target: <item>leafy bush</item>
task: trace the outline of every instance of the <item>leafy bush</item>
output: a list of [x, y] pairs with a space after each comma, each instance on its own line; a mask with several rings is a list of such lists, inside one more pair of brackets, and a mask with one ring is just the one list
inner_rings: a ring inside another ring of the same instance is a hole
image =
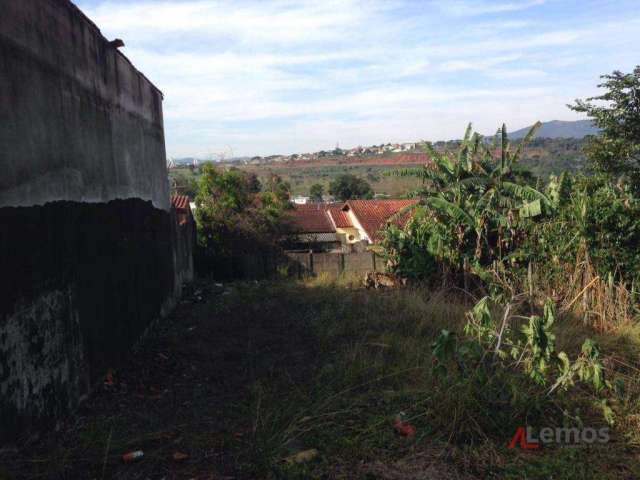
[[[425, 248], [424, 234], [429, 235], [430, 231], [424, 232], [425, 222], [411, 221], [404, 229], [392, 224], [386, 229], [382, 240], [383, 254], [388, 268], [401, 276], [410, 278], [427, 277], [437, 271], [437, 263], [435, 257], [432, 253], [433, 249]], [[425, 213], [421, 211], [415, 215], [419, 216]]]
[[[443, 330], [432, 344], [432, 354], [434, 358], [434, 369], [440, 376], [448, 376], [450, 381], [466, 383], [470, 378], [478, 377], [488, 384], [502, 381], [506, 372], [511, 377], [510, 388], [512, 396], [526, 392], [538, 396], [568, 390], [580, 382], [602, 396], [596, 403], [602, 411], [607, 422], [613, 423], [613, 413], [606, 400], [605, 394], [615, 392], [612, 383], [605, 379], [605, 371], [597, 344], [588, 338], [583, 342], [579, 356], [572, 363], [566, 352], [556, 351], [554, 328], [557, 313], [550, 299], [545, 303], [542, 315], [521, 316], [518, 311], [522, 304], [515, 301], [501, 307], [493, 298], [484, 297], [467, 314], [468, 321], [464, 328], [464, 336], [460, 337], [448, 330]], [[522, 380], [524, 374], [538, 387], [528, 386]], [[514, 388], [523, 390], [518, 392]]]
[[224, 276], [232, 276], [234, 258], [244, 253], [265, 251], [277, 248], [280, 240], [287, 229], [283, 216], [286, 209], [291, 208], [289, 201], [289, 185], [273, 174], [262, 186], [256, 176], [237, 169], [221, 170], [210, 164], [203, 165], [197, 195], [195, 216], [198, 229], [198, 253], [200, 257], [197, 263], [202, 270], [215, 272]]
[[422, 168], [397, 171], [396, 175], [420, 177], [424, 185], [415, 195], [421, 199], [412, 218], [403, 229], [389, 226], [383, 242], [388, 266], [401, 275], [428, 279], [437, 271], [445, 281], [465, 289], [513, 296], [526, 289], [533, 302], [535, 269], [538, 286], [547, 294], [562, 302], [566, 311], [571, 310], [585, 322], [600, 330], [608, 330], [630, 323], [637, 310], [636, 286], [640, 278], [640, 255], [636, 252], [640, 241], [640, 200], [635, 193], [633, 184], [621, 177], [613, 183], [611, 175], [583, 176], [553, 175], [545, 187], [520, 169], [518, 163], [526, 138], [512, 151], [503, 126], [494, 145], [490, 146], [468, 128], [456, 157], [431, 150], [431, 163]]
[[[563, 270], [562, 265], [568, 263], [576, 263], [581, 251], [587, 251], [590, 262], [604, 279], [610, 273], [628, 283], [637, 282], [640, 274], [640, 257], [636, 248], [640, 243], [640, 199], [633, 194], [630, 189], [622, 184], [612, 184], [604, 176], [596, 177], [576, 177], [571, 181], [562, 178], [562, 186], [558, 185], [559, 181], [554, 179], [550, 186], [550, 196], [556, 196], [558, 207], [556, 215], [544, 222], [534, 224], [532, 232], [524, 249], [529, 258], [547, 266], [549, 270]], [[552, 191], [558, 190], [557, 194]]]
[[430, 163], [421, 168], [396, 171], [395, 175], [419, 177], [423, 182], [424, 187], [412, 195], [422, 198], [417, 208], [421, 213], [409, 221], [404, 235], [392, 229], [387, 233], [384, 245], [390, 258], [390, 264], [399, 272], [424, 277], [433, 272], [432, 263], [423, 260], [430, 256], [443, 266], [443, 271], [455, 274], [472, 272], [481, 277], [489, 278], [487, 268], [492, 268], [496, 261], [510, 260], [510, 255], [526, 237], [531, 220], [553, 210], [552, 202], [546, 195], [533, 187], [531, 177], [517, 165], [525, 144], [533, 135], [538, 123], [514, 151], [509, 144], [505, 125], [500, 129], [493, 145], [483, 143], [480, 136], [468, 127], [457, 155], [437, 152], [427, 144], [426, 148], [430, 153]]

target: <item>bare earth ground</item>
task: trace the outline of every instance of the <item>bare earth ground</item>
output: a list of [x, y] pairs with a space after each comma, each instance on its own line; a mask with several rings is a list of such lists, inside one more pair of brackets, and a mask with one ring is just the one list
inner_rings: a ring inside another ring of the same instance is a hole
[[[436, 436], [426, 419], [437, 411], [416, 414], [417, 434], [412, 438], [401, 437], [392, 428], [394, 413], [420, 411], [421, 398], [427, 395], [417, 379], [430, 349], [418, 342], [399, 344], [393, 334], [380, 329], [376, 337], [364, 336], [364, 325], [409, 332], [407, 319], [416, 323], [431, 312], [449, 323], [460, 317], [460, 307], [439, 305], [437, 313], [427, 304], [359, 289], [298, 283], [251, 282], [221, 286], [205, 285], [201, 294], [191, 294], [131, 355], [127, 365], [114, 373], [113, 384], [101, 386], [60, 429], [0, 451], [0, 479], [42, 478], [69, 479], [229, 479], [274, 478], [451, 479], [508, 477], [507, 463], [518, 466], [521, 458], [490, 447], [468, 452], [447, 444], [448, 431]], [[585, 453], [568, 453], [577, 458], [574, 475], [520, 475], [517, 470], [511, 478], [594, 478], [580, 465], [586, 461]], [[307, 461], [292, 465], [283, 459], [314, 448]], [[137, 462], [124, 463], [121, 455], [141, 449], [145, 456]], [[637, 478], [617, 467], [623, 478]]]

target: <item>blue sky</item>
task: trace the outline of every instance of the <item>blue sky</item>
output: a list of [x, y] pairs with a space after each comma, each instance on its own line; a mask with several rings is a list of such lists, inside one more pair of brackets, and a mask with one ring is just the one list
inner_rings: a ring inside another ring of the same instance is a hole
[[209, 157], [232, 151], [235, 156], [303, 152], [342, 147], [428, 139], [433, 140], [459, 138], [470, 120], [479, 132], [490, 134], [504, 121], [512, 131], [537, 121], [580, 118], [565, 107], [575, 99], [595, 94], [599, 75], [617, 69], [629, 72], [640, 60], [640, 11], [637, 0], [458, 0], [404, 1], [388, 0], [300, 1], [184, 0], [178, 1], [76, 0], [77, 5], [97, 24], [107, 38], [122, 38], [126, 45], [121, 51], [163, 91], [167, 154], [172, 157], [190, 156]]

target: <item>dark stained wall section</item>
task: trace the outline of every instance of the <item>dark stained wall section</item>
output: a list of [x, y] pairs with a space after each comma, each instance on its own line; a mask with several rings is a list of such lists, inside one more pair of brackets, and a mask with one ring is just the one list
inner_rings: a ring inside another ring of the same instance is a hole
[[104, 377], [107, 369], [121, 367], [124, 355], [150, 325], [171, 309], [180, 290], [180, 275], [176, 273], [177, 250], [175, 212], [170, 209], [163, 127], [161, 92], [100, 34], [99, 29], [68, 0], [0, 0], [0, 441], [10, 439], [32, 427], [52, 424], [75, 407], [83, 395]]
[[105, 203], [53, 202], [43, 206], [0, 208], [0, 263], [3, 267], [0, 283], [3, 300], [0, 305], [0, 409], [4, 430], [16, 432], [27, 426], [40, 423], [40, 417], [53, 419], [73, 409], [81, 395], [104, 376], [108, 369], [120, 367], [126, 353], [154, 319], [158, 318], [171, 308], [174, 283], [172, 233], [175, 223], [168, 213], [154, 208], [150, 202], [136, 198]]

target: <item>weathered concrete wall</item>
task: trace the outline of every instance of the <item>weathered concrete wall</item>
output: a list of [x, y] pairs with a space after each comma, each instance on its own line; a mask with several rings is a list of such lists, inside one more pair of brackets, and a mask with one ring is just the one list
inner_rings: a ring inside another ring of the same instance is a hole
[[344, 274], [351, 274], [358, 275], [372, 271], [385, 272], [384, 260], [370, 251], [349, 253], [312, 252], [286, 251], [282, 253], [273, 252], [239, 254], [230, 259], [227, 265], [218, 264], [212, 274], [213, 278], [221, 280], [251, 280], [269, 278], [284, 275], [302, 277], [310, 275], [327, 275], [332, 278]]
[[153, 321], [171, 308], [180, 286], [176, 279], [176, 217], [169, 207], [162, 113], [162, 94], [103, 38], [96, 26], [67, 0], [0, 0], [0, 267], [0, 440], [11, 438], [25, 428], [50, 422], [74, 408], [80, 397], [110, 369], [120, 367], [123, 356]]
[[349, 253], [319, 253], [287, 252], [286, 255], [294, 264], [300, 267], [298, 273], [300, 275], [322, 275], [337, 276], [344, 273], [351, 274], [361, 274], [371, 271], [384, 271], [383, 261], [372, 252], [366, 251], [367, 252]]
[[162, 94], [120, 53], [103, 38], [98, 29], [67, 0], [2, 0], [0, 19], [0, 146], [4, 147], [1, 153], [0, 206], [30, 206], [56, 200], [103, 202], [118, 198], [139, 198], [152, 201], [157, 208], [169, 210], [168, 189], [164, 161], [158, 160], [165, 157], [162, 112]]
[[175, 267], [176, 282], [181, 283], [189, 283], [193, 281], [195, 273], [194, 264], [193, 253], [196, 241], [196, 226], [195, 221], [190, 212], [186, 215], [182, 212], [176, 211], [177, 222], [175, 222], [176, 229], [175, 236], [176, 240], [174, 248], [175, 256]]

